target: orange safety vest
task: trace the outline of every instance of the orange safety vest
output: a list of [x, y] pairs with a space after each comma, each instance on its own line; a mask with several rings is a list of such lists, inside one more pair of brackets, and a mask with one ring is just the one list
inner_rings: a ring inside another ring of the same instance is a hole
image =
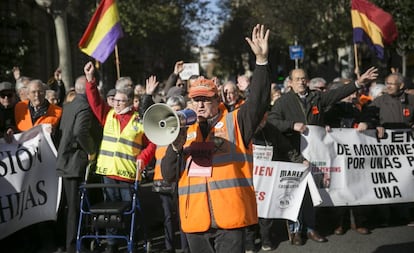
[[[183, 231], [187, 233], [202, 232], [206, 231], [212, 226], [212, 216], [218, 227], [224, 229], [230, 229], [239, 228], [258, 223], [256, 199], [253, 184], [253, 179], [252, 164], [253, 160], [251, 144], [247, 150], [244, 145], [237, 121], [237, 117], [238, 109], [230, 113], [226, 113], [222, 115], [216, 124], [212, 128], [208, 136], [205, 141], [214, 143], [213, 157], [212, 162], [212, 177], [188, 177], [189, 165], [192, 159], [191, 155], [185, 155], [186, 163], [184, 170], [180, 178], [178, 191], [179, 197], [180, 218]], [[189, 127], [187, 134], [187, 140], [184, 146], [184, 154], [189, 153], [189, 145], [193, 142], [203, 142], [203, 136], [197, 123]]]
[[161, 171], [161, 161], [165, 155], [166, 149], [167, 151], [167, 146], [157, 146], [157, 148], [155, 154], [155, 158], [156, 160], [154, 168], [154, 173], [153, 180], [163, 180], [162, 174]]
[[53, 129], [57, 127], [62, 115], [62, 108], [53, 104], [49, 104], [49, 106], [46, 114], [38, 118], [33, 125], [32, 121], [29, 108], [29, 100], [25, 100], [20, 102], [15, 105], [15, 118], [17, 129], [20, 131], [25, 131], [31, 129], [31, 128], [40, 124], [51, 124]]

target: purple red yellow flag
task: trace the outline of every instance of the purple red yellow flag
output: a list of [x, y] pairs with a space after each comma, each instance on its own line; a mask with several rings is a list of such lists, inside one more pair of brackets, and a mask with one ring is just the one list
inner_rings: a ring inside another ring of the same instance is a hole
[[358, 43], [365, 42], [374, 50], [378, 58], [382, 59], [384, 55], [384, 44], [390, 44], [397, 38], [398, 34], [396, 25], [391, 15], [367, 0], [352, 0], [352, 5], [351, 12], [353, 31], [353, 39], [354, 43]]
[[113, 51], [119, 38], [123, 37], [123, 33], [120, 21], [118, 9], [115, 0], [102, 0], [88, 25], [88, 26], [79, 42], [79, 47], [81, 51], [101, 62], [104, 62]]

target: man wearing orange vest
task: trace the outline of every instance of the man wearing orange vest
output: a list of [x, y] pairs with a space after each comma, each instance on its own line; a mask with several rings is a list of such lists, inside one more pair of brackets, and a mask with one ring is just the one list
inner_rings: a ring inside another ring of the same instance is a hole
[[58, 106], [49, 103], [45, 98], [46, 91], [45, 84], [40, 80], [31, 80], [28, 84], [28, 100], [23, 100], [16, 104], [15, 109], [15, 116], [16, 126], [18, 131], [25, 131], [31, 129], [31, 128], [40, 124], [51, 124], [53, 130], [57, 130], [62, 113], [62, 108]]
[[[256, 200], [253, 186], [252, 157], [251, 139], [261, 120], [270, 101], [270, 76], [267, 63], [269, 30], [265, 30], [263, 25], [256, 25], [253, 30], [251, 39], [245, 38], [256, 56], [256, 65], [251, 84], [251, 92], [247, 101], [237, 109], [231, 112], [225, 113], [219, 109], [220, 100], [216, 85], [212, 80], [204, 79], [197, 79], [189, 88], [189, 96], [192, 101], [192, 107], [197, 115], [197, 123], [182, 131], [176, 141], [168, 146], [165, 157], [161, 160], [161, 168], [164, 179], [171, 181], [178, 180], [179, 210], [182, 230], [186, 233], [191, 252], [203, 253], [204, 252], [241, 253], [245, 251], [245, 227], [258, 222]], [[177, 159], [182, 159], [180, 178], [176, 179]]]

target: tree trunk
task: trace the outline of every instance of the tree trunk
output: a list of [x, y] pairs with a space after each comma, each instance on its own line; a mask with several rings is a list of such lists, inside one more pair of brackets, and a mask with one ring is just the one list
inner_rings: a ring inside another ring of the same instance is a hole
[[56, 33], [59, 58], [59, 66], [62, 71], [62, 78], [65, 85], [67, 92], [71, 86], [73, 86], [72, 72], [71, 55], [70, 47], [67, 28], [66, 16], [66, 12], [63, 10], [58, 12], [55, 12], [53, 16], [54, 20]]

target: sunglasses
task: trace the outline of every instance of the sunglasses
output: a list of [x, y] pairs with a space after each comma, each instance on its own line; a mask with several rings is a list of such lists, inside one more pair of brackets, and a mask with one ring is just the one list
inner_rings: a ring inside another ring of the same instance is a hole
[[7, 97], [10, 98], [14, 96], [14, 93], [10, 92], [6, 93], [0, 93], [0, 97], [3, 98]]

